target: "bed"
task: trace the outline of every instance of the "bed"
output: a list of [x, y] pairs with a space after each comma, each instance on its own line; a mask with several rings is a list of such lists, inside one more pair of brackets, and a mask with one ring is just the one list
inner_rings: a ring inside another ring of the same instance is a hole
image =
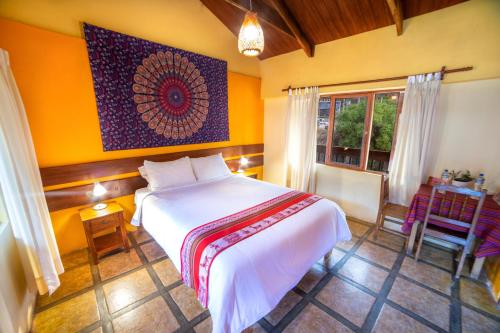
[[[315, 262], [327, 253], [340, 241], [349, 240], [351, 236], [343, 211], [333, 201], [321, 199], [279, 222], [233, 245], [222, 252], [213, 260], [210, 270], [210, 283], [207, 288], [210, 296], [207, 302], [212, 318], [214, 332], [240, 332], [253, 324], [273, 309], [291, 288], [296, 285]], [[288, 193], [289, 189], [239, 175], [230, 175], [216, 179], [168, 190], [154, 192], [144, 188], [137, 190], [135, 197], [136, 209], [132, 222], [135, 226], [141, 224], [166, 252], [178, 270], [181, 271], [181, 249], [186, 236], [194, 229], [207, 223], [252, 207], [266, 201]]]

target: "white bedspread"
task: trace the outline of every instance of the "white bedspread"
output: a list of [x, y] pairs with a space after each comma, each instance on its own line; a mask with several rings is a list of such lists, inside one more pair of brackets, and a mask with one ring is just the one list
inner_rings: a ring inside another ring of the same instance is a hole
[[[238, 243], [219, 254], [211, 265], [208, 306], [213, 320], [213, 332], [239, 332], [255, 323], [273, 309], [287, 292], [295, 286], [315, 262], [331, 249], [338, 241], [349, 240], [351, 235], [345, 219], [345, 214], [333, 201], [322, 199], [309, 207], [257, 234]], [[285, 193], [290, 189], [245, 177], [232, 175], [218, 180], [151, 194], [146, 188], [138, 190], [136, 194], [137, 209], [133, 222], [137, 224], [141, 214], [143, 227], [150, 233], [171, 259], [180, 272], [180, 251], [184, 238], [190, 230], [200, 225], [240, 211]]]

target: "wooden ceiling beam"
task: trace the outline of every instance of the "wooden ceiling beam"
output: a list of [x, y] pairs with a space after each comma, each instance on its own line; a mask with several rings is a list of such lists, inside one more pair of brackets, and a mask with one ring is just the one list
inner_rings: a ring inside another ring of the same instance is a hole
[[394, 22], [396, 26], [397, 34], [398, 36], [402, 34], [403, 32], [403, 13], [402, 9], [401, 0], [386, 0], [386, 2], [388, 6], [392, 16]]
[[[266, 23], [270, 26], [278, 30], [287, 34], [292, 37], [295, 37], [292, 32], [280, 16], [276, 14], [274, 10], [265, 4], [257, 1], [253, 1], [252, 6], [253, 11], [257, 13], [259, 19]], [[251, 10], [248, 5], [248, 1], [236, 0], [224, 0], [225, 2], [246, 13]]]
[[305, 36], [302, 30], [283, 0], [267, 0], [273, 5], [275, 9], [292, 32], [297, 41], [308, 57], [313, 57], [314, 53], [314, 46]]

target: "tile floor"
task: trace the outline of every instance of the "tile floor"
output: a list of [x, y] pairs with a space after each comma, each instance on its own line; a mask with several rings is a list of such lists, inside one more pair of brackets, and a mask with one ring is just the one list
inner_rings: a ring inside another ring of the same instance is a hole
[[[296, 287], [286, 295], [276, 308], [252, 327], [251, 332], [472, 332], [500, 332], [500, 312], [483, 283], [464, 277], [454, 284], [452, 278], [453, 256], [451, 252], [428, 245], [423, 251], [423, 262], [416, 263], [411, 257], [404, 256], [404, 238], [382, 232], [376, 240], [373, 235], [373, 226], [349, 220], [354, 236], [352, 241], [338, 244], [327, 268], [321, 260], [315, 264]], [[129, 235], [133, 247], [130, 253], [121, 252], [102, 259], [98, 265], [92, 265], [86, 249], [62, 257], [66, 272], [61, 276], [62, 286], [51, 296], [38, 298], [33, 328], [33, 332], [211, 332], [210, 314], [197, 301], [193, 291], [182, 284], [179, 274], [164, 252], [145, 231], [139, 230]]]

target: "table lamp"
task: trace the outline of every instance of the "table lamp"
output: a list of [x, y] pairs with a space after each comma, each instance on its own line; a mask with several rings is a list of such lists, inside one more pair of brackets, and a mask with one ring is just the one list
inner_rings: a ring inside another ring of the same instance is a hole
[[[94, 185], [94, 187], [92, 193], [93, 197], [97, 199], [97, 201], [99, 201], [101, 197], [103, 197], [107, 192], [106, 188], [98, 182], [97, 181]], [[101, 210], [107, 207], [107, 204], [102, 202], [98, 202], [95, 206], [94, 204], [93, 209], [96, 210]]]
[[248, 158], [247, 158], [243, 156], [243, 157], [240, 158], [240, 164], [239, 168], [237, 172], [239, 173], [243, 173], [244, 172], [244, 168], [246, 168], [246, 166], [247, 166], [249, 162]]

